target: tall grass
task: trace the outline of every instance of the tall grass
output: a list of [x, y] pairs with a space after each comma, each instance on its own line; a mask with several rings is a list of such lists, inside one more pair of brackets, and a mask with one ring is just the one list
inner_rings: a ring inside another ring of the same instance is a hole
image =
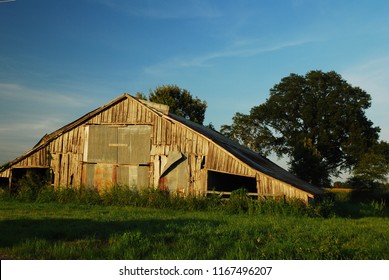
[[313, 205], [307, 205], [298, 199], [280, 200], [275, 199], [259, 200], [249, 197], [245, 189], [240, 189], [233, 191], [228, 199], [215, 195], [206, 196], [200, 195], [181, 196], [174, 194], [169, 194], [156, 188], [136, 188], [123, 185], [115, 185], [98, 191], [94, 188], [82, 187], [61, 187], [55, 188], [45, 185], [40, 185], [33, 181], [26, 180], [21, 183], [18, 193], [9, 193], [5, 191], [0, 191], [0, 200], [15, 200], [25, 202], [47, 203], [52, 202], [63, 204], [75, 204], [117, 206], [128, 206], [180, 210], [203, 211], [215, 210], [222, 211], [228, 214], [240, 214], [245, 213], [250, 215], [265, 214], [293, 216], [324, 217], [338, 216], [343, 217], [364, 217], [368, 216], [383, 217], [389, 216], [388, 201], [389, 193], [381, 191], [368, 193], [352, 192], [337, 192], [320, 202]]
[[217, 195], [212, 195], [208, 196], [198, 195], [183, 196], [172, 194], [153, 188], [138, 189], [120, 185], [115, 185], [98, 192], [95, 188], [77, 187], [64, 187], [54, 188], [50, 186], [46, 186], [41, 188], [37, 191], [32, 192], [29, 188], [22, 187], [17, 194], [9, 194], [5, 192], [0, 195], [5, 199], [13, 199], [18, 201], [44, 203], [54, 202], [62, 204], [78, 204], [93, 205], [116, 206], [125, 206], [144, 207], [162, 209], [187, 210], [194, 211], [204, 211], [215, 210], [222, 211], [228, 214], [239, 214], [246, 213], [250, 215], [269, 213], [275, 215], [320, 216], [329, 216], [333, 214], [332, 210], [333, 205], [324, 202], [313, 206], [308, 206], [298, 199], [285, 201], [273, 199], [265, 200], [259, 200], [248, 197], [246, 189], [239, 189], [232, 192], [231, 196], [227, 199]]

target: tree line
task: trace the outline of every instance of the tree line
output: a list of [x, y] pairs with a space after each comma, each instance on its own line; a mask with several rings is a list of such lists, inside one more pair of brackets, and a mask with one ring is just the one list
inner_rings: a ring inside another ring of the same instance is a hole
[[[326, 72], [315, 70], [302, 75], [291, 74], [272, 87], [269, 96], [264, 103], [252, 107], [248, 114], [236, 112], [230, 125], [221, 125], [220, 133], [265, 156], [272, 154], [289, 159], [288, 164], [289, 171], [302, 179], [321, 187], [330, 187], [331, 178], [339, 176], [343, 172], [352, 172], [347, 184], [353, 187], [375, 188], [385, 184], [389, 173], [389, 143], [379, 139], [380, 130], [366, 115], [366, 110], [371, 107], [371, 96], [365, 91], [350, 84], [334, 71]], [[150, 91], [148, 98], [142, 93], [137, 93], [136, 97], [158, 103], [169, 105], [171, 112], [203, 125], [207, 103], [197, 97], [193, 98], [189, 91], [181, 88], [176, 85], [164, 85]], [[213, 129], [212, 124], [207, 125]]]

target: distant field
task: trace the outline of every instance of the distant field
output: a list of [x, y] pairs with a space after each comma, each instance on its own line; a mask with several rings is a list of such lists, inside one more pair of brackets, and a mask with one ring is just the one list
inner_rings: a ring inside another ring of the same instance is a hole
[[0, 201], [0, 259], [7, 259], [389, 259], [389, 220], [387, 216], [377, 217], [366, 212], [365, 217], [341, 217], [337, 216], [329, 218], [303, 216], [281, 213], [251, 213], [232, 214], [219, 210], [198, 211], [166, 209], [158, 209], [124, 206], [108, 206], [65, 203], [47, 203], [8, 201]]

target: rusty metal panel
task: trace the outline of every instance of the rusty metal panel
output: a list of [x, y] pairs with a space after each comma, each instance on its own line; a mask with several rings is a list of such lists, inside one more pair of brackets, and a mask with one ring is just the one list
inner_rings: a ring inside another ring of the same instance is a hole
[[189, 191], [188, 190], [190, 178], [188, 159], [184, 156], [179, 160], [177, 161], [166, 170], [161, 178], [159, 183], [161, 188], [169, 190], [171, 192], [176, 192], [180, 193]]
[[112, 127], [105, 125], [95, 125], [89, 127], [88, 152], [87, 151], [88, 159], [87, 157], [88, 162], [99, 162], [116, 163], [117, 161], [118, 148], [116, 144], [117, 144], [117, 127]]
[[94, 186], [100, 189], [104, 187], [111, 186], [115, 183], [115, 176], [114, 178], [115, 170], [115, 166], [111, 164], [96, 164], [95, 166], [94, 179]]
[[143, 188], [148, 186], [149, 180], [149, 166], [118, 166], [117, 169], [117, 184], [121, 185], [125, 185], [133, 187]]
[[117, 143], [118, 153], [118, 164], [148, 164], [150, 161], [151, 139], [152, 127], [147, 125], [134, 125], [136, 126], [118, 127], [118, 139]]
[[116, 168], [114, 165], [110, 164], [86, 164], [85, 167], [85, 185], [89, 187], [95, 187], [100, 190], [105, 187], [115, 184], [116, 178], [115, 179]]

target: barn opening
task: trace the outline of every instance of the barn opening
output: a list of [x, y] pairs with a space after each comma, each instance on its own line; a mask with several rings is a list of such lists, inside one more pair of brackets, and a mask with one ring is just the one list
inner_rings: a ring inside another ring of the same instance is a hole
[[231, 192], [240, 189], [244, 188], [250, 193], [257, 193], [256, 183], [256, 179], [252, 177], [242, 176], [238, 175], [219, 172], [208, 170], [208, 182], [207, 187], [208, 191], [225, 192]]
[[9, 178], [7, 177], [0, 177], [0, 190], [7, 190], [9, 187]]
[[51, 182], [50, 173], [51, 173], [49, 168], [39, 167], [33, 168], [16, 168], [12, 169], [11, 186], [11, 192], [14, 193], [18, 192], [21, 188], [25, 185], [29, 187], [42, 187], [47, 184]]

